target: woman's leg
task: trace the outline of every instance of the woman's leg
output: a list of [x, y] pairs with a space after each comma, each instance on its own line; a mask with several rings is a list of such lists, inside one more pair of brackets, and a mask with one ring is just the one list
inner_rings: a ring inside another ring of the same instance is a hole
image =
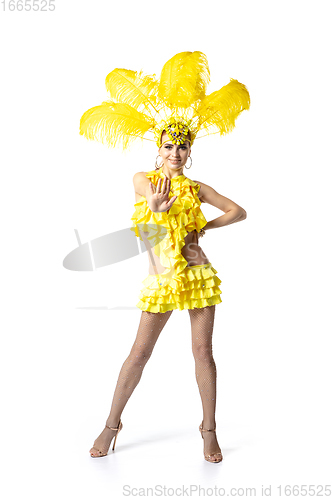
[[[215, 313], [215, 305], [202, 308], [189, 309], [192, 334], [192, 350], [195, 361], [195, 372], [201, 398], [203, 409], [203, 429], [215, 429], [216, 423], [215, 419], [216, 401], [216, 367], [212, 350], [212, 341]], [[216, 433], [212, 432], [203, 432], [204, 440], [204, 452], [211, 455], [215, 452], [222, 452], [217, 442]]]
[[[123, 364], [120, 371], [112, 402], [111, 410], [106, 422], [108, 426], [117, 428], [123, 410], [132, 393], [140, 380], [144, 367], [151, 355], [156, 342], [160, 334], [173, 310], [163, 313], [153, 313], [146, 311], [142, 311], [139, 325], [137, 335], [129, 355]], [[95, 441], [90, 453], [96, 456], [107, 453], [112, 439], [117, 432], [106, 427]]]

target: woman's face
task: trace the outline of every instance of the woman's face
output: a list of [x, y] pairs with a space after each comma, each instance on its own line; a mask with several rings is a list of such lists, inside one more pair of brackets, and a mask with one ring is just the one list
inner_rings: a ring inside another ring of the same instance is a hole
[[183, 144], [178, 145], [172, 143], [172, 141], [168, 140], [168, 136], [166, 132], [163, 132], [162, 137], [162, 142], [167, 141], [159, 149], [159, 153], [163, 160], [164, 165], [172, 170], [182, 170], [191, 152], [190, 143], [187, 139]]

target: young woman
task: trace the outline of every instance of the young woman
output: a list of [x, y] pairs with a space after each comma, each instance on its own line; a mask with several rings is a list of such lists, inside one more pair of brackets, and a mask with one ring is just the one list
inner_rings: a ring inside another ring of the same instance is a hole
[[[216, 270], [208, 266], [209, 260], [198, 243], [198, 231], [192, 230], [183, 239], [184, 245], [181, 249], [182, 256], [188, 263], [185, 268], [197, 272], [207, 269], [211, 272], [205, 280], [207, 284], [207, 298], [202, 297], [191, 301], [189, 298], [197, 288], [186, 289], [186, 285], [178, 293], [177, 301], [175, 304], [175, 293], [164, 302], [168, 309], [164, 312], [150, 312], [149, 307], [156, 304], [148, 301], [153, 297], [142, 290], [140, 297], [142, 312], [137, 335], [131, 350], [121, 369], [113, 398], [111, 410], [106, 422], [106, 427], [98, 437], [90, 451], [92, 457], [106, 456], [113, 437], [115, 447], [116, 438], [122, 427], [121, 414], [127, 402], [140, 380], [144, 368], [151, 354], [159, 336], [174, 309], [188, 309], [190, 318], [192, 335], [192, 350], [195, 361], [195, 372], [203, 409], [203, 419], [200, 429], [204, 442], [204, 456], [208, 462], [221, 462], [223, 457], [217, 440], [215, 415], [216, 403], [216, 369], [212, 349], [212, 339], [215, 311], [215, 305], [221, 301], [220, 296], [221, 291], [217, 286], [222, 282], [215, 276]], [[147, 211], [156, 214], [167, 213], [171, 208], [179, 196], [169, 196], [171, 185], [177, 193], [176, 182], [180, 184], [188, 183], [182, 171], [191, 153], [189, 139], [179, 145], [173, 144], [164, 130], [162, 137], [162, 146], [158, 149], [163, 162], [156, 174], [157, 184], [151, 183], [144, 172], [137, 172], [133, 177], [137, 205], [140, 201], [148, 207]], [[221, 209], [225, 214], [205, 224], [205, 231], [234, 223], [246, 219], [246, 213], [243, 208], [202, 182], [190, 181], [199, 185], [198, 194], [193, 193], [193, 205], [204, 202]], [[153, 248], [149, 253], [149, 277], [157, 277], [157, 282], [166, 270]], [[194, 281], [200, 285], [204, 279], [187, 280], [193, 285]], [[157, 295], [162, 292], [159, 288]], [[148, 240], [144, 239], [147, 246]], [[209, 299], [212, 305], [208, 305]]]
[[[191, 168], [192, 160], [190, 156], [193, 141], [211, 133], [227, 134], [234, 128], [236, 119], [242, 111], [250, 108], [250, 98], [246, 86], [234, 79], [220, 89], [207, 95], [206, 90], [210, 77], [207, 57], [201, 52], [179, 52], [164, 64], [159, 80], [154, 76], [117, 67], [107, 75], [105, 83], [111, 99], [86, 111], [80, 119], [80, 134], [113, 147], [120, 145], [125, 149], [138, 138], [145, 139], [146, 133], [152, 133], [157, 144], [162, 161], [160, 165], [155, 162], [155, 170], [135, 173], [133, 179], [136, 199], [132, 231], [146, 244], [149, 260], [149, 276], [144, 280], [137, 307], [142, 310], [138, 331], [131, 350], [121, 369], [106, 425], [89, 452], [93, 458], [106, 455], [113, 439], [113, 451], [117, 436], [122, 428], [121, 413], [141, 377], [144, 367], [151, 355], [156, 341], [174, 309], [189, 310], [192, 334], [192, 350], [195, 360], [195, 371], [203, 408], [203, 419], [199, 428], [204, 442], [204, 456], [207, 461], [215, 463], [223, 461], [215, 430], [216, 384], [216, 368], [212, 352], [212, 338], [216, 305], [222, 302], [217, 272], [197, 241], [206, 231], [246, 219], [246, 213], [243, 208], [202, 182], [191, 180], [183, 174], [183, 168]], [[220, 209], [225, 214], [207, 223], [200, 207], [201, 203], [208, 203]], [[185, 166], [189, 158], [191, 166]]]

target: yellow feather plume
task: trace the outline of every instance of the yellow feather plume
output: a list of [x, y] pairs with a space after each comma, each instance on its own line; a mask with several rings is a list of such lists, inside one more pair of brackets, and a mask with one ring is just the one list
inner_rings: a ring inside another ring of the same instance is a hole
[[86, 111], [82, 116], [80, 122], [80, 135], [84, 136], [88, 139], [93, 139], [113, 147], [120, 145], [125, 149], [138, 137], [142, 139], [145, 133], [156, 124], [152, 118], [127, 104], [109, 101], [105, 101], [100, 105], [92, 108]]
[[210, 75], [207, 58], [205, 54], [198, 51], [192, 52], [182, 52], [177, 54], [167, 61], [163, 67], [161, 72], [158, 90], [158, 97], [171, 109], [176, 111], [180, 108], [188, 108], [198, 100], [205, 96], [207, 86], [210, 80]]
[[[137, 138], [146, 139], [144, 135], [148, 132], [153, 134], [159, 148], [162, 131], [175, 123], [189, 128], [192, 145], [193, 140], [213, 133], [226, 134], [233, 130], [237, 118], [242, 111], [250, 108], [250, 97], [246, 86], [234, 79], [217, 91], [206, 96], [206, 90], [211, 78], [206, 55], [199, 51], [189, 52], [179, 52], [166, 62], [161, 71], [160, 80], [156, 80], [155, 75], [145, 75], [141, 72], [117, 68], [106, 75], [105, 84], [111, 99], [85, 112], [81, 117], [79, 133], [87, 138], [99, 141], [113, 147], [120, 145], [125, 149]], [[175, 143], [182, 141], [181, 128], [171, 128], [169, 138]], [[199, 135], [202, 130], [204, 134]]]
[[156, 92], [158, 87], [158, 82], [154, 76], [147, 75], [143, 75], [143, 73], [119, 68], [116, 68], [107, 75], [105, 82], [106, 87], [110, 94], [111, 99], [130, 105], [139, 111], [145, 110], [151, 114], [151, 112], [155, 113], [157, 111], [154, 105]]
[[235, 127], [235, 120], [242, 111], [250, 108], [250, 97], [246, 86], [234, 79], [230, 79], [230, 82], [219, 90], [212, 93], [204, 98], [196, 109], [196, 113], [198, 117], [198, 121], [197, 128], [201, 130], [215, 128], [220, 134], [220, 135], [228, 133]]

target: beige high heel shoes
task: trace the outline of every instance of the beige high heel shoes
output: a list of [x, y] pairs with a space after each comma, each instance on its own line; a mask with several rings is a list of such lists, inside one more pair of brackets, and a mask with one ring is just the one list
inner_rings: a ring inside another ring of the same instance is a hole
[[[114, 437], [114, 441], [112, 449], [112, 451], [114, 451], [117, 437], [120, 431], [123, 427], [123, 425], [120, 418], [119, 423], [117, 428], [113, 428], [107, 425], [104, 427], [106, 427], [112, 430], [117, 430], [117, 432]], [[91, 453], [91, 457], [95, 458], [98, 457], [106, 456], [107, 454], [108, 453], [104, 453], [104, 454], [94, 446], [93, 447], [101, 454], [97, 455], [92, 455]], [[112, 441], [111, 439], [110, 446]]]
[[[205, 460], [211, 463], [218, 463], [222, 461], [223, 457], [221, 452], [217, 452], [209, 455], [208, 454], [204, 454]], [[199, 430], [201, 433], [202, 438], [204, 439], [203, 434], [204, 431], [209, 432], [216, 432], [216, 429], [208, 430], [210, 429], [204, 429], [203, 426], [203, 420], [200, 426], [199, 425]], [[210, 457], [214, 457], [215, 455], [216, 459]]]

